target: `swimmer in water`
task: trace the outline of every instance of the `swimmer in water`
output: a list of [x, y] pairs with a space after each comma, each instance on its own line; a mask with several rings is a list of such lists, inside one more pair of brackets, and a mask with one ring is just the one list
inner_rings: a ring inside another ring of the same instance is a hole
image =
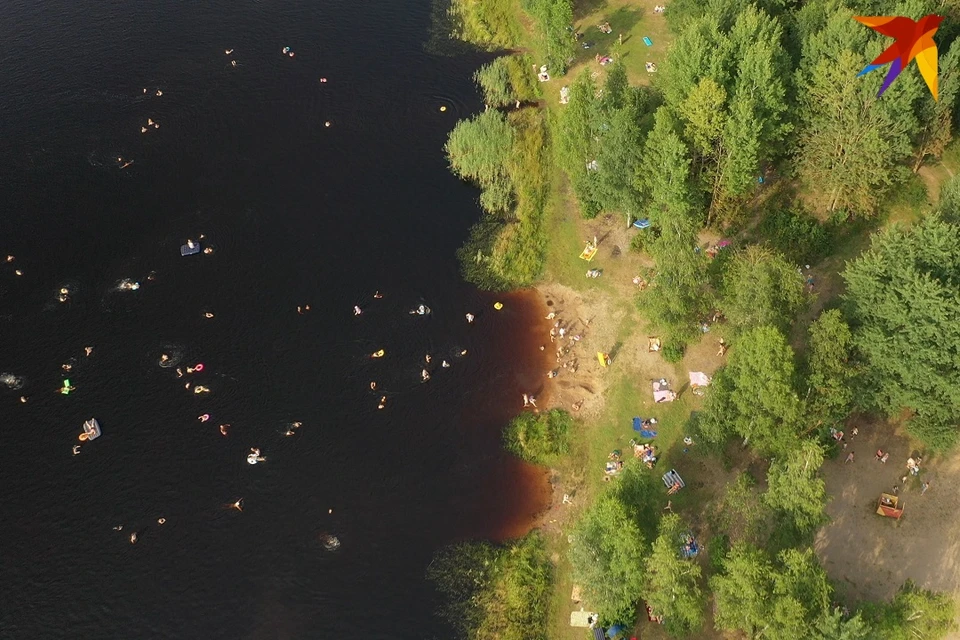
[[523, 395], [522, 393], [524, 403], [524, 407], [526, 407], [530, 406], [529, 398], [529, 394], [524, 393]]
[[148, 118], [147, 125], [150, 126], [154, 125], [154, 121], [153, 123], [152, 119]]
[[147, 128], [145, 127], [141, 127], [141, 133], [145, 134], [147, 132]]
[[374, 298], [377, 299], [382, 299], [383, 296], [382, 295], [379, 291], [376, 291], [373, 295]]
[[426, 354], [425, 357], [426, 364], [431, 362], [431, 358], [430, 354]]
[[68, 363], [64, 363], [62, 366], [62, 369], [67, 372], [71, 371], [73, 366]]
[[353, 309], [354, 316], [358, 316], [362, 314], [362, 311], [360, 307], [355, 305]]
[[290, 437], [288, 436], [293, 436], [295, 432], [291, 429], [288, 429], [285, 433], [284, 435]]
[[427, 370], [423, 369], [421, 373], [423, 383], [429, 380], [430, 376]]
[[236, 501], [230, 505], [231, 507], [232, 508], [237, 510], [238, 511], [242, 512], [243, 510], [243, 498], [241, 498]]
[[221, 424], [219, 427], [220, 432], [223, 436], [227, 436], [227, 431], [230, 426], [229, 424]]
[[378, 408], [379, 409], [384, 409], [387, 398], [386, 396], [382, 396], [379, 403]]
[[293, 422], [291, 426], [295, 429], [301, 427], [302, 425], [302, 423], [298, 421], [294, 422]]
[[6, 262], [9, 263], [14, 261], [15, 260], [15, 256], [11, 255], [7, 255], [6, 258]]
[[321, 77], [320, 79], [319, 77], [319, 82], [324, 83], [325, 83], [327, 82], [327, 78]]
[[213, 248], [208, 246], [203, 249], [203, 253], [207, 255], [211, 254], [215, 251], [214, 250]]
[[377, 384], [375, 381], [371, 381], [370, 384], [370, 389], [372, 390], [376, 390]]
[[472, 323], [474, 321], [475, 317], [472, 313], [467, 313], [465, 317], [468, 323]]
[[26, 403], [27, 401], [27, 397], [25, 396], [20, 396], [20, 402], [22, 403]]
[[78, 455], [80, 451], [80, 445], [74, 445], [72, 449], [73, 456], [74, 455]]
[[157, 98], [158, 97], [162, 96], [162, 91], [158, 89], [156, 93]]
[[229, 55], [233, 53], [234, 49], [229, 49], [225, 50], [225, 55]]
[[130, 534], [130, 543], [134, 545], [137, 541], [138, 537], [136, 532]]
[[445, 368], [449, 368], [451, 365], [445, 360], [443, 360], [441, 364], [442, 367]]
[[85, 354], [88, 358], [92, 353], [93, 351], [93, 347], [89, 346], [88, 346], [84, 348], [85, 352]]
[[209, 393], [210, 391], [209, 389], [204, 386], [200, 385], [199, 385], [194, 388], [194, 393], [196, 394], [205, 393]]
[[238, 66], [236, 60], [232, 60], [234, 61], [231, 61], [231, 65], [234, 67]]
[[112, 528], [112, 529], [116, 531], [120, 531], [123, 529], [123, 525], [118, 525]]
[[460, 356], [463, 356], [467, 355], [467, 350], [465, 349], [460, 352]]
[[16, 269], [14, 272], [16, 276], [22, 276], [23, 274], [22, 270]]

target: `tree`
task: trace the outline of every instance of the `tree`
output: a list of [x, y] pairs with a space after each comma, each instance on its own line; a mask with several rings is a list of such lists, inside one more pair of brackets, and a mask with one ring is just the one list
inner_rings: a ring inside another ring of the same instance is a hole
[[810, 623], [827, 611], [831, 590], [827, 577], [812, 550], [787, 549], [779, 554], [774, 566], [759, 549], [741, 543], [734, 546], [723, 562], [723, 572], [712, 577], [710, 581], [716, 606], [715, 623], [718, 629], [743, 631], [751, 638], [762, 638], [772, 640], [796, 640], [810, 637]]
[[854, 367], [852, 361], [853, 336], [840, 310], [834, 309], [822, 313], [811, 325], [809, 331], [810, 338], [808, 362], [809, 374], [808, 381], [809, 389], [808, 412], [811, 420], [816, 420], [817, 424], [836, 425], [849, 415], [853, 404], [852, 382], [854, 375]]
[[662, 615], [667, 629], [671, 634], [684, 635], [697, 631], [702, 627], [704, 616], [702, 595], [698, 583], [701, 573], [699, 565], [691, 559], [683, 558], [679, 552], [681, 537], [688, 529], [680, 517], [671, 513], [660, 519], [659, 536], [654, 540], [651, 553], [646, 562], [647, 579], [642, 596], [657, 615]]
[[647, 201], [646, 213], [652, 224], [679, 236], [681, 228], [688, 228], [687, 223], [695, 221], [692, 211], [693, 199], [690, 181], [690, 162], [686, 145], [678, 134], [679, 124], [669, 107], [661, 107], [655, 112], [653, 129], [648, 134], [638, 176], [639, 186]]
[[733, 546], [723, 562], [723, 572], [712, 577], [709, 583], [714, 596], [715, 610], [715, 624], [718, 629], [727, 630], [742, 630], [752, 638], [757, 636], [757, 631], [767, 626], [770, 614], [769, 596], [773, 591], [773, 567], [761, 551], [749, 545], [740, 543]]
[[808, 531], [822, 524], [824, 520], [823, 510], [826, 500], [825, 485], [818, 472], [823, 463], [824, 457], [823, 451], [817, 443], [809, 440], [802, 440], [798, 448], [785, 457], [776, 459], [771, 464], [767, 474], [768, 488], [763, 498], [769, 506], [788, 515], [800, 531]]
[[514, 189], [508, 169], [514, 141], [514, 131], [503, 114], [495, 110], [488, 110], [468, 120], [460, 120], [449, 135], [445, 148], [452, 169], [459, 177], [477, 182], [482, 190], [479, 202], [489, 213], [506, 213], [514, 201]]
[[807, 300], [802, 275], [780, 255], [760, 246], [752, 245], [735, 255], [723, 279], [721, 306], [728, 320], [738, 328], [745, 329], [769, 324], [784, 329]]
[[773, 591], [774, 599], [771, 616], [765, 637], [775, 640], [793, 640], [807, 636], [811, 620], [814, 620], [828, 610], [832, 590], [825, 572], [819, 563], [812, 549], [801, 550], [788, 549], [781, 552], [778, 557], [779, 566], [773, 577], [774, 586]]
[[960, 370], [957, 366], [957, 355], [960, 351], [960, 226], [946, 222], [938, 215], [931, 215], [909, 230], [896, 226], [873, 236], [870, 248], [848, 266], [843, 273], [854, 331], [854, 346], [864, 361], [862, 404], [896, 416], [905, 408], [914, 412], [907, 428], [933, 448], [946, 449], [957, 441], [957, 425], [960, 420]]
[[503, 56], [495, 59], [477, 70], [474, 75], [474, 80], [482, 90], [486, 104], [495, 107], [502, 107], [513, 103], [516, 99], [510, 81], [507, 58]]
[[837, 606], [818, 618], [812, 631], [811, 640], [866, 640], [871, 637], [873, 631], [859, 613], [849, 618], [845, 618]]
[[562, 75], [567, 69], [568, 61], [574, 57], [575, 49], [575, 43], [572, 32], [568, 29], [573, 23], [573, 4], [571, 0], [525, 0], [524, 8], [536, 22], [536, 32], [541, 44], [541, 48], [546, 58], [545, 62], [551, 73]]
[[890, 604], [867, 605], [865, 614], [875, 630], [874, 636], [882, 640], [939, 640], [946, 637], [949, 632], [956, 630], [955, 616], [957, 612], [955, 600], [948, 594], [921, 589], [911, 581], [906, 581]]
[[513, 419], [504, 432], [505, 445], [508, 450], [527, 461], [540, 464], [547, 464], [554, 458], [567, 452], [569, 448], [569, 433], [573, 423], [572, 415], [561, 409], [553, 409], [537, 414], [525, 412]]
[[939, 159], [952, 138], [954, 114], [958, 89], [960, 85], [960, 43], [954, 41], [945, 55], [940, 56], [938, 63], [938, 89], [939, 99], [935, 101], [929, 99], [920, 101], [922, 130], [916, 143], [915, 161], [913, 167], [914, 173], [919, 170], [928, 155]]
[[775, 327], [763, 326], [749, 331], [742, 335], [731, 355], [728, 370], [734, 385], [730, 397], [731, 414], [727, 416], [734, 430], [753, 444], [762, 455], [786, 455], [796, 447], [801, 415], [800, 402], [792, 386], [794, 373], [793, 352], [783, 335]]
[[582, 587], [588, 603], [611, 621], [632, 620], [635, 606], [643, 591], [644, 573], [645, 542], [642, 534], [627, 508], [615, 495], [605, 492], [583, 516], [574, 531], [570, 554], [574, 578]]
[[918, 125], [910, 98], [916, 91], [913, 77], [903, 73], [879, 101], [876, 96], [883, 76], [871, 73], [855, 82], [850, 80], [863, 68], [863, 59], [873, 59], [882, 49], [880, 40], [867, 43], [868, 31], [853, 21], [851, 10], [841, 8], [829, 14], [823, 28], [812, 31], [803, 44], [803, 53], [796, 79], [798, 87], [800, 120], [798, 162], [801, 176], [820, 196], [819, 200], [827, 210], [845, 209], [859, 215], [871, 215], [888, 188], [898, 179], [897, 164], [911, 154], [910, 140]]

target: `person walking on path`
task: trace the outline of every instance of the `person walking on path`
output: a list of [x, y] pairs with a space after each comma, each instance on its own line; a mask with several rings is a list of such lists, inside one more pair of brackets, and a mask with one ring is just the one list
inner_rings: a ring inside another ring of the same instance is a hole
[[923, 482], [922, 485], [921, 495], [924, 495], [927, 490], [929, 489], [930, 484], [929, 480], [928, 482]]
[[846, 457], [844, 463], [848, 463], [853, 461], [854, 459], [854, 452], [850, 452]]

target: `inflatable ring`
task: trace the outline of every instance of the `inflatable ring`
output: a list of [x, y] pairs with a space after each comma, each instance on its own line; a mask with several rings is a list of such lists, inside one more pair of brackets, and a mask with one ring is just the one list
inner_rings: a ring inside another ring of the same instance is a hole
[[204, 366], [202, 363], [198, 363], [193, 369], [194, 371], [199, 372], [203, 370]]
[[198, 416], [198, 420], [202, 421], [200, 422], [205, 422], [209, 420], [211, 415], [207, 414], [203, 414], [200, 416]]
[[372, 359], [373, 358], [379, 358], [384, 356], [386, 352], [382, 349], [381, 349], [371, 354]]
[[500, 310], [503, 308], [503, 304], [502, 303], [498, 301], [499, 302], [495, 302], [493, 306], [495, 310]]

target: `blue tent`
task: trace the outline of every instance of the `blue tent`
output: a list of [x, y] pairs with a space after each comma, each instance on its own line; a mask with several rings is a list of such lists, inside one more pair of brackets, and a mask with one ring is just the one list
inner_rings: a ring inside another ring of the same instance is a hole
[[640, 229], [650, 228], [650, 223], [649, 218], [645, 218], [637, 220], [633, 223], [633, 227]]
[[611, 639], [615, 638], [626, 630], [623, 625], [613, 625], [607, 632], [607, 637]]

